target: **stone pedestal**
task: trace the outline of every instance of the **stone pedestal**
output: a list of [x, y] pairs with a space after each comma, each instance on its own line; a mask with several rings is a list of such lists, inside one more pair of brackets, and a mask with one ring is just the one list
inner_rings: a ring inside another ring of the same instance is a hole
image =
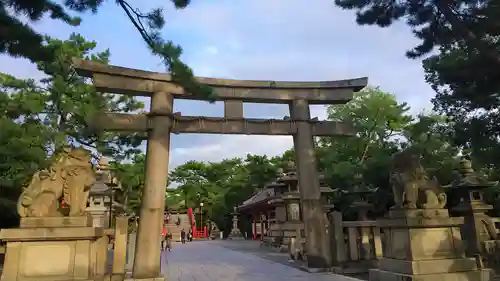
[[107, 228], [110, 226], [108, 209], [103, 205], [101, 206], [96, 206], [91, 204], [91, 206], [86, 209], [86, 212], [90, 214], [92, 216], [93, 220], [93, 225], [91, 226], [98, 227]]
[[231, 233], [229, 234], [228, 239], [233, 240], [243, 240], [245, 239], [243, 235], [242, 234], [239, 229], [232, 229]]
[[108, 240], [103, 228], [92, 227], [92, 219], [89, 215], [80, 217], [21, 218], [21, 228], [13, 229], [3, 229], [0, 233], [0, 239], [7, 243], [5, 259], [1, 281], [57, 281], [80, 280], [92, 280], [103, 278], [106, 273]]
[[475, 258], [465, 258], [460, 231], [460, 225], [464, 223], [462, 218], [450, 218], [446, 209], [425, 210], [394, 210], [390, 211], [388, 219], [380, 220], [380, 225], [384, 232], [384, 242], [385, 246], [383, 257], [379, 262], [378, 269], [370, 269], [369, 281], [400, 281], [404, 280], [433, 281], [437, 280], [448, 281], [485, 281], [492, 280], [491, 269], [478, 269]]
[[233, 228], [230, 233], [228, 237], [228, 239], [237, 240], [244, 240], [244, 238], [242, 234], [238, 228]]

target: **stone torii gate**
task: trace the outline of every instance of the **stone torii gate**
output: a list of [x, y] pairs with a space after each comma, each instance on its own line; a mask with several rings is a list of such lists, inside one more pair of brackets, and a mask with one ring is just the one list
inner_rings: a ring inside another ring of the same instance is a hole
[[[309, 104], [343, 104], [352, 99], [353, 93], [367, 86], [367, 78], [320, 82], [299, 82], [253, 81], [206, 78], [197, 78], [199, 82], [211, 85], [220, 99], [224, 101], [224, 117], [183, 116], [179, 113], [173, 113], [173, 98], [199, 100], [179, 86], [173, 83], [170, 75], [101, 64], [82, 60], [74, 60], [75, 69], [82, 76], [93, 78], [93, 83], [98, 91], [137, 96], [151, 97], [150, 113], [144, 114], [101, 113], [92, 121], [93, 125], [103, 130], [130, 132], [148, 132], [145, 184], [143, 194], [137, 238], [133, 274], [134, 280], [160, 278], [160, 248], [157, 243], [163, 218], [164, 200], [168, 174], [168, 165], [170, 141], [170, 133], [203, 133], [226, 134], [277, 135], [292, 135], [295, 149], [303, 218], [305, 225], [306, 243], [308, 266], [314, 268], [325, 268], [331, 265], [331, 253], [328, 234], [325, 230], [326, 221], [320, 201], [320, 189], [315, 157], [313, 136], [327, 136], [350, 135], [354, 133], [350, 125], [342, 122], [320, 121], [310, 117]], [[282, 120], [268, 119], [253, 119], [243, 118], [243, 102], [280, 103], [289, 105], [291, 117]]]

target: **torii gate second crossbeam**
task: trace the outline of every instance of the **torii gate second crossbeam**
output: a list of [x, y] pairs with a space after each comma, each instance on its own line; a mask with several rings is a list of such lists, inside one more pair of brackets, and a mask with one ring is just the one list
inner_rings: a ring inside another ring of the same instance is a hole
[[[354, 133], [350, 125], [340, 122], [311, 120], [309, 104], [343, 104], [352, 99], [353, 93], [367, 86], [367, 78], [319, 82], [290, 82], [233, 80], [209, 78], [197, 78], [199, 82], [211, 85], [220, 99], [224, 101], [224, 118], [183, 116], [172, 111], [174, 98], [199, 100], [171, 81], [171, 75], [101, 64], [89, 61], [74, 59], [74, 67], [80, 75], [93, 78], [94, 85], [99, 91], [130, 95], [151, 97], [150, 113], [144, 114], [132, 114], [104, 113], [97, 116], [92, 125], [101, 129], [111, 131], [147, 132], [147, 153], [145, 185], [143, 193], [133, 271], [133, 280], [160, 278], [160, 246], [153, 242], [158, 240], [163, 216], [165, 190], [167, 182], [170, 139], [170, 133], [256, 134], [263, 135], [292, 135], [295, 149], [303, 218], [305, 226], [308, 267], [316, 268], [326, 268], [331, 266], [331, 255], [328, 234], [325, 229], [326, 221], [320, 201], [320, 188], [314, 153], [313, 136], [327, 136], [350, 135]], [[284, 103], [289, 105], [291, 117], [283, 120], [263, 119], [246, 119], [243, 114], [243, 102]]]

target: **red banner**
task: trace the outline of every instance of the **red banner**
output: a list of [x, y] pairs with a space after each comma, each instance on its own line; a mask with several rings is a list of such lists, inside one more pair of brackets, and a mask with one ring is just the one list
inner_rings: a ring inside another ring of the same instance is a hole
[[196, 224], [195, 219], [194, 217], [192, 208], [188, 208], [188, 215], [190, 223], [192, 230], [193, 236], [195, 236], [196, 232]]

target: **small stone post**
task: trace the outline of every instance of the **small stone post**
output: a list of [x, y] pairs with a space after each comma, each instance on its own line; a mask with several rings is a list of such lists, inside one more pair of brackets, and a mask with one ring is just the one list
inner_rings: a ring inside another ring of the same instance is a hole
[[342, 214], [337, 211], [333, 211], [329, 213], [329, 219], [331, 223], [331, 227], [332, 255], [334, 267], [342, 267], [347, 260], [347, 254], [348, 252], [346, 246], [343, 225], [343, 221]]
[[112, 279], [111, 281], [116, 281], [123, 280], [126, 273], [127, 244], [128, 234], [128, 219], [125, 215], [116, 217], [115, 230], [115, 241], [113, 251]]
[[127, 253], [126, 272], [128, 273], [132, 273], [135, 254], [136, 240], [137, 232], [136, 234], [137, 225], [137, 221], [134, 217], [134, 221], [130, 222], [132, 224], [131, 231], [129, 231], [127, 245]]

